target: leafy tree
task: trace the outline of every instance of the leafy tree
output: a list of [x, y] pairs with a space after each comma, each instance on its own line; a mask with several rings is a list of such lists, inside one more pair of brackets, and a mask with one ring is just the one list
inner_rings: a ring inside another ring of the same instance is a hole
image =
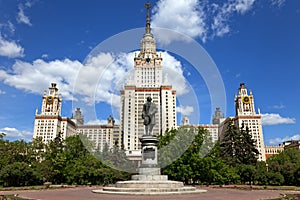
[[254, 180], [254, 176], [256, 171], [255, 170], [255, 166], [251, 165], [241, 164], [238, 167], [238, 173], [240, 177], [241, 182], [244, 183], [249, 183], [249, 185], [253, 185], [252, 184]]
[[41, 181], [38, 176], [35, 172], [31, 167], [31, 166], [26, 163], [22, 162], [15, 162], [13, 163], [5, 166], [0, 172], [0, 179], [3, 185], [6, 186], [23, 186], [39, 184], [41, 183]]
[[[162, 150], [159, 156], [159, 160], [163, 165], [170, 164], [165, 167], [162, 170], [163, 173], [169, 175], [170, 179], [182, 181], [186, 183], [196, 183], [200, 181], [203, 172], [199, 169], [202, 163], [201, 160], [209, 151], [212, 147], [211, 139], [209, 135], [208, 131], [202, 128], [197, 129], [193, 127], [188, 126], [182, 127], [177, 130], [172, 130], [168, 132], [163, 136], [160, 136], [159, 148]], [[181, 156], [180, 152], [184, 152]], [[172, 163], [173, 159], [175, 161]]]
[[299, 185], [299, 180], [298, 182], [299, 177], [300, 163], [300, 153], [298, 150], [294, 149], [286, 149], [277, 155], [270, 157], [267, 162], [268, 164], [269, 171], [279, 174], [281, 174], [284, 178], [284, 184], [287, 185]]
[[268, 185], [282, 185], [284, 182], [284, 177], [278, 172], [273, 172], [271, 171], [267, 173], [268, 183]]
[[267, 169], [266, 162], [262, 161], [260, 161], [256, 163], [255, 170], [254, 181], [259, 185], [264, 185], [268, 184], [268, 173], [269, 173]]

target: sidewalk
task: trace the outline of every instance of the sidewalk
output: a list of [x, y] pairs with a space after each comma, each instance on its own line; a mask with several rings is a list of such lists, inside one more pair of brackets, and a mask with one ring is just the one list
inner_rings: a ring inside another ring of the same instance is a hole
[[7, 194], [17, 194], [21, 197], [32, 199], [47, 200], [84, 200], [82, 199], [91, 200], [127, 200], [131, 199], [136, 200], [140, 199], [147, 200], [161, 200], [159, 199], [168, 200], [209, 200], [221, 200], [225, 199], [236, 200], [249, 200], [268, 199], [273, 198], [280, 197], [280, 194], [287, 193], [298, 193], [293, 191], [271, 190], [251, 190], [224, 189], [202, 188], [207, 190], [207, 192], [199, 194], [177, 195], [171, 195], [149, 196], [120, 195], [94, 194], [96, 193], [92, 193], [92, 189], [100, 189], [97, 187], [77, 187], [79, 188], [63, 189], [42, 190], [20, 191], [0, 191], [0, 195]]

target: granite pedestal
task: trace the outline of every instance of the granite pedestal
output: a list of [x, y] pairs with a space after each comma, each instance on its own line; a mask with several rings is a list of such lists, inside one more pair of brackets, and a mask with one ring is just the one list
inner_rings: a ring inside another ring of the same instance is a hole
[[206, 190], [200, 190], [193, 187], [187, 187], [181, 182], [168, 180], [168, 175], [161, 175], [161, 171], [157, 164], [158, 159], [157, 156], [157, 144], [159, 140], [156, 136], [150, 135], [145, 135], [140, 138], [142, 145], [142, 158], [141, 165], [138, 171], [140, 173], [137, 175], [132, 175], [131, 180], [127, 181], [118, 181], [114, 187], [105, 187], [99, 190], [92, 190], [96, 193], [115, 194], [142, 195], [155, 195], [172, 194], [176, 194], [199, 193], [206, 192]]

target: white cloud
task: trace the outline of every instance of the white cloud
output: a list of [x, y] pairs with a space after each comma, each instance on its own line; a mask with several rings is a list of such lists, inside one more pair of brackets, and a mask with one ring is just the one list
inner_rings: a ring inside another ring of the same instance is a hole
[[88, 125], [103, 125], [107, 124], [107, 120], [103, 120], [98, 119], [94, 120], [91, 120], [86, 123]]
[[[99, 120], [101, 119], [97, 119], [95, 120], [91, 120], [86, 123], [88, 125], [96, 125], [94, 124], [99, 125], [107, 125], [107, 119]], [[120, 124], [119, 120], [113, 119], [115, 120], [115, 124]]]
[[0, 23], [0, 28], [2, 35], [7, 36], [9, 33], [9, 35], [14, 34], [15, 30], [16, 30], [14, 24], [10, 21], [5, 22], [7, 23]]
[[[189, 0], [160, 0], [153, 9], [152, 26], [157, 27], [168, 28], [187, 35], [193, 38], [201, 38], [204, 43], [208, 38], [211, 39], [215, 37], [222, 37], [230, 32], [230, 21], [234, 13], [242, 15], [252, 9], [255, 2], [255, 0], [234, 0], [220, 1], [224, 3], [210, 3], [209, 1]], [[159, 35], [159, 41], [168, 43], [173, 40], [181, 39], [174, 35], [168, 35], [166, 36], [162, 34], [164, 36]]]
[[281, 103], [278, 105], [271, 106], [273, 107], [271, 108], [278, 109], [282, 109], [286, 107], [286, 106]]
[[285, 4], [286, 0], [271, 0], [272, 7], [273, 6], [275, 6], [280, 8], [281, 7]]
[[212, 38], [216, 36], [221, 37], [230, 32], [230, 27], [229, 23], [230, 19], [234, 13], [240, 14], [244, 14], [252, 8], [255, 1], [256, 0], [236, 0], [232, 1], [227, 1], [222, 5], [214, 4], [212, 5], [212, 9], [215, 14], [212, 20], [211, 28], [212, 30], [211, 36]]
[[48, 58], [48, 54], [44, 54], [40, 57], [44, 58]]
[[178, 112], [185, 116], [189, 116], [193, 111], [194, 113], [194, 111], [193, 107], [189, 106], [180, 106], [178, 107], [177, 108], [177, 112]]
[[168, 28], [188, 35], [191, 37], [199, 37], [205, 40], [206, 38], [206, 26], [204, 21], [205, 19], [204, 8], [200, 4], [198, 0], [160, 0], [156, 5], [153, 10], [154, 14], [152, 18], [152, 27], [159, 27]]
[[295, 140], [300, 140], [300, 134], [298, 134], [291, 136], [287, 136], [283, 138], [277, 138], [271, 139], [267, 142], [271, 145], [276, 145], [282, 143], [286, 141]]
[[38, 59], [30, 63], [17, 60], [12, 67], [12, 70], [5, 71], [0, 69], [0, 79], [6, 84], [28, 92], [37, 94], [41, 95], [44, 90], [48, 88], [51, 82], [56, 82], [64, 98], [69, 100], [73, 98], [72, 97], [73, 86], [76, 78], [77, 72], [83, 65], [78, 61], [72, 61], [68, 59], [62, 60], [57, 60], [49, 62], [46, 62], [40, 59]]
[[31, 6], [31, 4], [27, 2], [27, 4], [26, 2], [23, 6], [23, 4], [19, 4], [18, 7], [18, 11], [17, 20], [19, 23], [23, 23], [27, 25], [32, 26], [32, 25], [28, 16], [25, 15], [24, 11], [26, 8], [30, 8]]
[[14, 41], [9, 41], [4, 39], [0, 33], [0, 56], [5, 56], [11, 58], [19, 57], [23, 57], [24, 55], [24, 48], [19, 45]]
[[283, 117], [278, 114], [271, 113], [267, 113], [265, 114], [261, 114], [262, 120], [262, 124], [265, 125], [269, 125], [286, 124], [292, 124], [296, 123], [296, 119], [294, 118]]
[[183, 70], [182, 67], [181, 62], [177, 60], [177, 59], [166, 52], [162, 52], [163, 64], [163, 76], [164, 78], [166, 74], [167, 75], [169, 83], [173, 86], [173, 89], [175, 89], [178, 96], [180, 96], [189, 92], [186, 80], [183, 74]]
[[21, 139], [27, 141], [31, 141], [32, 139], [33, 133], [28, 131], [23, 130], [19, 130], [15, 128], [9, 127], [4, 127], [6, 128], [1, 128], [0, 131], [1, 133], [5, 133], [5, 138], [9, 139], [10, 140], [16, 140]]
[[[69, 100], [79, 100], [91, 105], [94, 103], [103, 102], [119, 107], [120, 103], [119, 93], [126, 81], [130, 76], [133, 77], [133, 64], [134, 52], [127, 54], [123, 53], [116, 55], [109, 53], [100, 53], [93, 57], [88, 58], [85, 64], [75, 60], [64, 59], [64, 60], [45, 61], [41, 59], [38, 59], [30, 63], [18, 60], [14, 64], [10, 70], [0, 70], [0, 81], [2, 81], [6, 84], [24, 91], [40, 95], [49, 87], [50, 83], [55, 82], [64, 99]], [[162, 52], [162, 56], [164, 60], [163, 74], [168, 74], [170, 83], [177, 92], [178, 96], [188, 92], [187, 83], [184, 77], [181, 63], [166, 52]]]
[[5, 94], [6, 94], [6, 92], [0, 89], [0, 95]]

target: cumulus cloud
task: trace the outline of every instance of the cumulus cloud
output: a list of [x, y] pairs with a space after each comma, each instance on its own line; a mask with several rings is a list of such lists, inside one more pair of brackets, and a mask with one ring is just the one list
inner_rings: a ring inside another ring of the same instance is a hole
[[26, 8], [30, 8], [31, 7], [31, 3], [27, 2], [24, 4], [19, 4], [18, 6], [18, 10], [17, 19], [18, 23], [23, 23], [27, 25], [32, 26], [32, 25], [28, 16], [25, 15], [24, 11]]
[[[234, 13], [235, 14], [243, 15], [253, 8], [255, 0], [233, 0], [221, 1], [222, 3], [194, 0], [160, 0], [153, 9], [152, 26], [157, 27], [168, 28], [187, 35], [193, 38], [200, 38], [204, 43], [207, 39], [211, 39], [215, 37], [222, 37], [230, 32], [230, 20]], [[173, 40], [181, 39], [171, 35], [165, 36], [161, 34], [159, 40], [167, 43]]]
[[24, 55], [24, 48], [19, 45], [14, 41], [9, 41], [3, 38], [0, 33], [0, 56], [5, 56], [10, 58], [23, 57]]
[[177, 60], [177, 59], [166, 52], [162, 52], [163, 64], [163, 77], [166, 77], [167, 75], [168, 81], [173, 87], [176, 91], [176, 94], [179, 96], [188, 93], [189, 90], [188, 89], [186, 80], [183, 74], [183, 71], [181, 62]]
[[300, 134], [298, 134], [291, 136], [287, 136], [283, 138], [278, 137], [278, 138], [271, 139], [267, 142], [271, 145], [276, 145], [282, 143], [286, 141], [295, 140], [300, 140]]
[[42, 94], [43, 91], [48, 88], [51, 82], [56, 82], [64, 98], [69, 100], [72, 99], [72, 92], [74, 83], [76, 78], [77, 72], [83, 65], [78, 61], [72, 61], [68, 59], [60, 60], [56, 60], [48, 62], [38, 59], [30, 63], [18, 60], [13, 65], [11, 70], [0, 70], [0, 80], [6, 84], [25, 91], [28, 92], [38, 94]]
[[185, 116], [189, 116], [193, 111], [194, 113], [194, 111], [193, 107], [189, 106], [178, 106], [177, 108], [177, 112], [180, 113]]
[[23, 130], [19, 130], [15, 128], [11, 127], [4, 127], [6, 128], [1, 128], [0, 131], [1, 133], [5, 133], [5, 138], [10, 140], [14, 140], [21, 139], [25, 141], [31, 141], [33, 134], [32, 132]]
[[[51, 82], [57, 83], [57, 86], [64, 99], [69, 100], [82, 101], [89, 105], [100, 102], [104, 102], [119, 108], [120, 103], [119, 93], [123, 86], [130, 77], [133, 77], [133, 60], [135, 52], [130, 53], [121, 53], [117, 55], [110, 53], [100, 53], [95, 56], [87, 58], [86, 62], [84, 64], [76, 60], [65, 59], [63, 60], [46, 61], [42, 59], [37, 59], [31, 63], [17, 60], [12, 67], [12, 69], [6, 70], [0, 70], [0, 80], [6, 84], [27, 92], [41, 95], [44, 90], [48, 88]], [[181, 95], [187, 92], [186, 81], [184, 77], [181, 63], [172, 56], [166, 52], [162, 52], [162, 56], [164, 60], [163, 73], [171, 77], [169, 81], [177, 91], [177, 95]]]
[[262, 120], [262, 124], [265, 125], [269, 125], [286, 124], [292, 124], [296, 123], [296, 119], [294, 118], [283, 117], [278, 114], [272, 113], [268, 113], [264, 114], [261, 114]]
[[191, 37], [199, 37], [205, 40], [206, 38], [206, 25], [204, 21], [205, 19], [204, 7], [200, 4], [198, 0], [160, 0], [156, 5], [153, 10], [154, 14], [152, 18], [152, 27], [159, 27], [168, 28], [188, 35]]

